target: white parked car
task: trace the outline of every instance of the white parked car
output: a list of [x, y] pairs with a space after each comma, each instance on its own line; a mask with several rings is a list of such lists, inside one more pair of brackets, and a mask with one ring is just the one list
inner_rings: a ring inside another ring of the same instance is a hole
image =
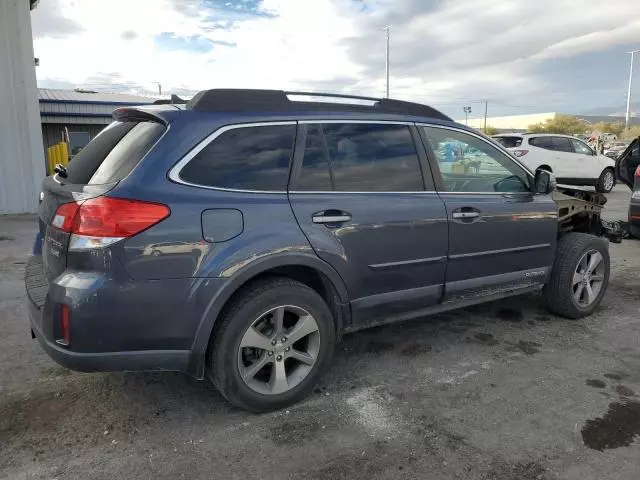
[[521, 134], [500, 134], [492, 137], [513, 154], [522, 163], [532, 171], [541, 167], [552, 172], [556, 176], [558, 183], [569, 185], [588, 185], [595, 186], [598, 192], [607, 193], [611, 191], [615, 184], [615, 176], [614, 171], [615, 161], [603, 155], [598, 154], [582, 140], [568, 135], [527, 133]]

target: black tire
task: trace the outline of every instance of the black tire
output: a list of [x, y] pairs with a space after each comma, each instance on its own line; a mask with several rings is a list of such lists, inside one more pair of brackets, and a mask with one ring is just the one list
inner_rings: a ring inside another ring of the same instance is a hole
[[[543, 291], [543, 297], [547, 308], [552, 312], [561, 316], [573, 319], [581, 318], [590, 315], [600, 304], [608, 286], [610, 271], [610, 257], [606, 240], [592, 235], [581, 233], [569, 233], [560, 238], [550, 279]], [[573, 276], [579, 262], [585, 254], [593, 249], [603, 255], [604, 269], [604, 276], [602, 286], [599, 293], [594, 301], [586, 307], [579, 304], [574, 297], [573, 284]]]
[[550, 166], [546, 165], [542, 165], [537, 168], [540, 169], [547, 171], [551, 173], [553, 173], [553, 172]]
[[[244, 288], [237, 294], [220, 319], [210, 345], [207, 373], [210, 379], [224, 397], [237, 407], [254, 412], [265, 412], [284, 408], [299, 401], [310, 393], [321, 375], [329, 366], [332, 360], [336, 339], [335, 325], [329, 308], [320, 295], [309, 287], [292, 279], [281, 277], [270, 277], [255, 282]], [[256, 319], [269, 310], [282, 305], [294, 305], [305, 310], [316, 320], [320, 335], [320, 347], [315, 363], [309, 373], [298, 385], [281, 394], [262, 394], [251, 389], [241, 377], [238, 365], [238, 352], [243, 335]]]
[[629, 224], [629, 232], [631, 236], [637, 239], [640, 239], [640, 226], [632, 225], [634, 224]]
[[[616, 183], [616, 180], [614, 170], [610, 168], [606, 168], [601, 174], [597, 182], [596, 187], [596, 191], [599, 193], [610, 193]], [[612, 177], [612, 182], [609, 187], [605, 186], [608, 177]]]

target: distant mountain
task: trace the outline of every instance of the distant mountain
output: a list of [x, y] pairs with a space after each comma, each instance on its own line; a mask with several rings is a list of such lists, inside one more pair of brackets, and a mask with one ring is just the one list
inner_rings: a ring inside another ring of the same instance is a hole
[[[581, 112], [580, 115], [591, 116], [626, 116], [626, 105], [616, 107], [600, 107]], [[632, 111], [630, 115], [636, 117], [636, 112]]]

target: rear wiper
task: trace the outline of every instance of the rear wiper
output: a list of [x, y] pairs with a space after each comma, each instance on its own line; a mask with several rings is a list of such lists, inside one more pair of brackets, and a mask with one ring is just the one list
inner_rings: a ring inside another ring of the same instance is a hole
[[54, 168], [54, 172], [56, 172], [59, 176], [63, 178], [67, 178], [67, 170], [65, 166], [61, 164], [56, 164]]

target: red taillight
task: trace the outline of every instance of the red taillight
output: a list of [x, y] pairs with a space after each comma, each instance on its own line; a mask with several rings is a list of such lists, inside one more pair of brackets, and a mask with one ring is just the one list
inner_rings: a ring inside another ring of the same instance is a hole
[[521, 149], [517, 149], [519, 150], [513, 150], [512, 152], [515, 157], [522, 157], [526, 155], [529, 151], [530, 150]]
[[57, 339], [56, 342], [62, 345], [66, 346], [70, 346], [70, 331], [69, 312], [69, 308], [65, 305], [61, 305], [60, 310], [60, 328], [61, 338]]
[[640, 178], [640, 167], [639, 165], [635, 172], [635, 177]]
[[56, 213], [52, 222], [53, 226], [65, 232], [71, 232], [75, 216], [77, 214], [81, 204], [74, 202], [60, 205], [56, 212]]
[[60, 217], [64, 220], [59, 220], [57, 226], [54, 218], [53, 225], [62, 230], [77, 235], [96, 237], [124, 238], [133, 236], [161, 221], [171, 213], [166, 205], [143, 201], [105, 197], [98, 197], [78, 203], [70, 203], [61, 205], [56, 213], [56, 218]]

